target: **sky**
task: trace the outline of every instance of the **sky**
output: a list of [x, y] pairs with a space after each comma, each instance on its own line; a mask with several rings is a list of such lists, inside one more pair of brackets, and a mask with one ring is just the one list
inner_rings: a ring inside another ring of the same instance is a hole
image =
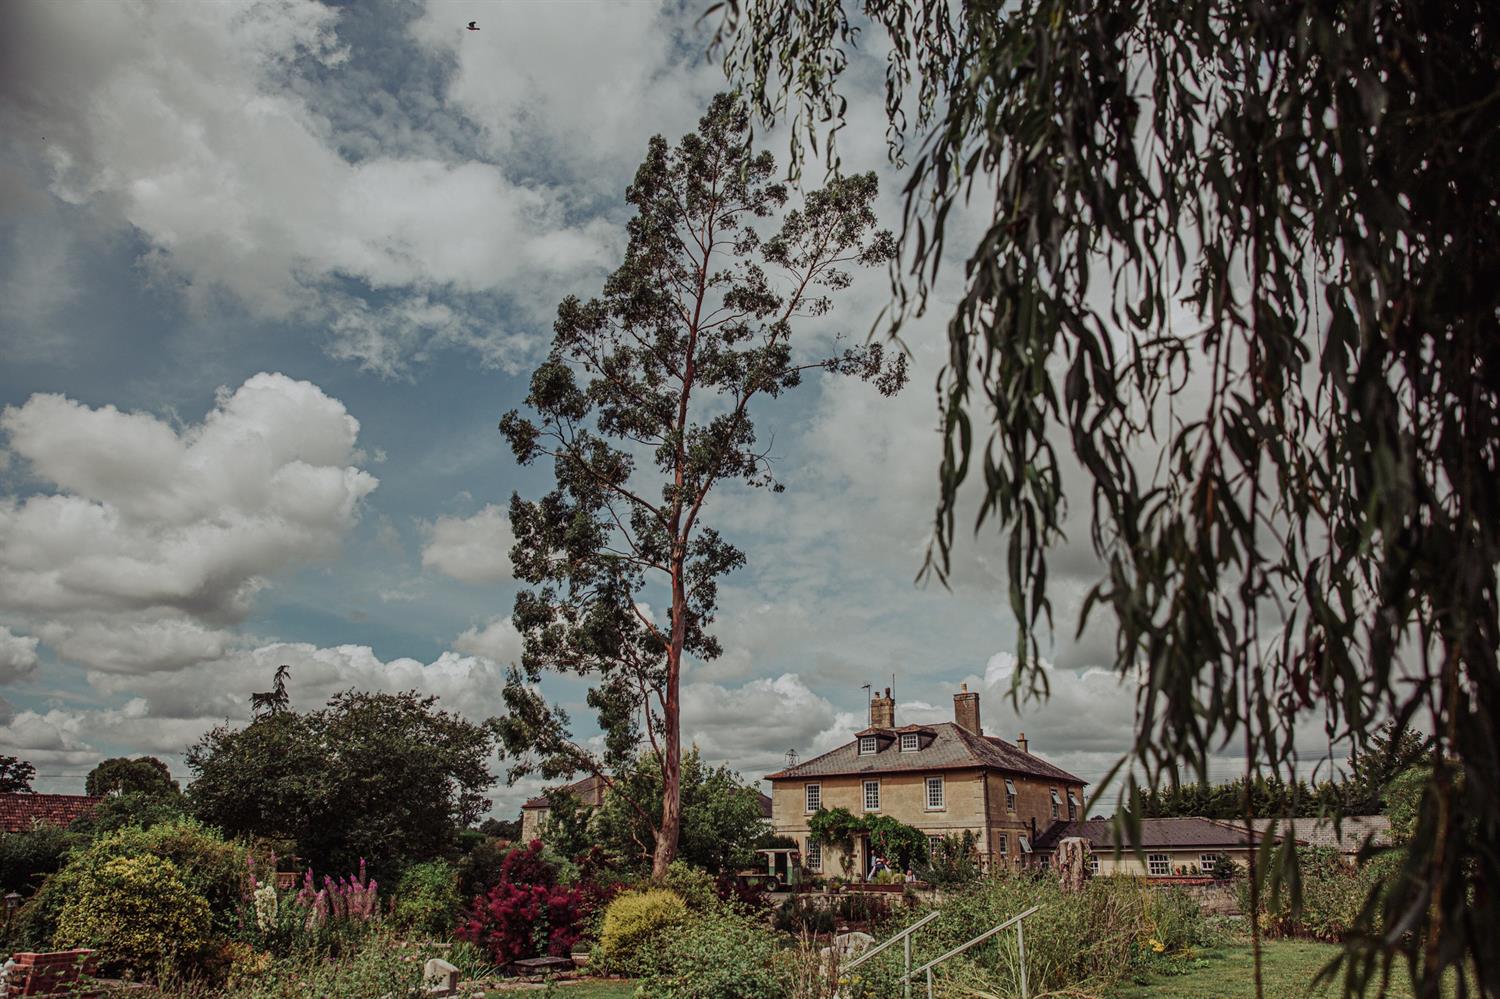
[[[85, 772], [107, 755], [155, 754], [188, 779], [183, 753], [209, 727], [246, 722], [250, 698], [286, 662], [294, 706], [312, 710], [340, 689], [422, 690], [476, 720], [499, 712], [506, 667], [518, 654], [507, 510], [511, 493], [539, 497], [551, 484], [546, 467], [518, 467], [495, 428], [501, 414], [521, 404], [563, 297], [596, 295], [625, 247], [625, 188], [653, 133], [679, 138], [724, 85], [696, 5], [647, 2], [248, 1], [205, 4], [17, 0], [0, 19], [0, 472], [0, 751], [35, 763], [39, 790], [80, 792]], [[811, 378], [784, 404], [760, 412], [786, 493], [724, 489], [705, 515], [748, 555], [721, 588], [721, 658], [686, 668], [683, 739], [756, 781], [794, 750], [804, 759], [846, 741], [865, 721], [866, 685], [895, 687], [900, 721], [949, 720], [960, 683], [982, 692], [985, 731], [1013, 739], [1024, 728], [1034, 753], [1096, 782], [1129, 746], [1133, 696], [1108, 669], [1114, 644], [1097, 626], [1075, 640], [1071, 622], [1099, 567], [1085, 544], [1070, 539], [1052, 566], [1059, 635], [1049, 646], [1052, 699], [1018, 716], [1007, 701], [1017, 630], [1008, 608], [1002, 541], [992, 529], [960, 540], [950, 589], [917, 580], [930, 534], [939, 454], [934, 386], [958, 267], [948, 267], [931, 313], [904, 332], [915, 376], [894, 400], [853, 379]], [[880, 51], [855, 53], [844, 167], [880, 173], [882, 219], [898, 224], [901, 175], [885, 160]], [[868, 333], [889, 291], [881, 273], [861, 276], [802, 344], [809, 351]], [[531, 779], [493, 789], [494, 813], [508, 817], [540, 785]], [[581, 685], [548, 680], [548, 692], [585, 721]], [[977, 222], [958, 218], [953, 244]]]

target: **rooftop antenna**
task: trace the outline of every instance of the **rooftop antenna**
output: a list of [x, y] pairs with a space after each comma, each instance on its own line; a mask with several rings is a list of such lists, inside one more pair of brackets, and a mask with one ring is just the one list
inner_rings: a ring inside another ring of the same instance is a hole
[[867, 693], [867, 718], [868, 720], [873, 693], [872, 692], [872, 685], [868, 683], [861, 686]]

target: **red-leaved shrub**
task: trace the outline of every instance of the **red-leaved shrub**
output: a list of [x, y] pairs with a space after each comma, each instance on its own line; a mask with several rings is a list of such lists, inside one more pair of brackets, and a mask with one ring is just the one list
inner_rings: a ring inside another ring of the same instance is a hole
[[558, 885], [555, 868], [541, 858], [541, 842], [533, 840], [527, 847], [512, 850], [501, 864], [501, 879], [484, 895], [474, 898], [467, 916], [456, 932], [458, 937], [484, 948], [499, 964], [546, 954], [553, 956], [568, 956], [581, 934], [581, 923], [589, 910], [591, 898], [580, 888]]

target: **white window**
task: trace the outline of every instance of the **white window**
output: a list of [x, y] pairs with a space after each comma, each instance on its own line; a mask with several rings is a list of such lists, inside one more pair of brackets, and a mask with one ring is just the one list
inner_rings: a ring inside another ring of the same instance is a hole
[[910, 752], [919, 750], [919, 737], [917, 733], [903, 733], [900, 737], [900, 746], [899, 748], [901, 752]]
[[864, 736], [859, 738], [858, 755], [868, 755], [877, 753], [878, 749], [877, 739], [873, 736]]
[[1170, 859], [1167, 854], [1147, 854], [1148, 874], [1152, 876], [1167, 876], [1171, 874]]
[[942, 852], [944, 843], [941, 836], [928, 835], [929, 858], [934, 861], [938, 859]]
[[1099, 859], [1097, 855], [1090, 853], [1088, 860], [1088, 866], [1090, 874], [1097, 876], [1099, 873]]
[[808, 838], [805, 854], [807, 868], [812, 872], [822, 872], [821, 842]]
[[1028, 854], [1032, 853], [1032, 846], [1027, 836], [1023, 835], [1017, 835], [1018, 843], [1023, 854]]
[[1052, 805], [1051, 816], [1054, 820], [1060, 818], [1060, 800], [1058, 792], [1056, 788], [1051, 788], [1050, 791]]
[[1079, 807], [1079, 803], [1074, 791], [1070, 790], [1067, 792], [1069, 820], [1073, 820], [1077, 818]]
[[945, 810], [945, 798], [944, 779], [940, 777], [927, 777], [925, 781], [925, 798], [927, 810]]
[[1213, 854], [1205, 853], [1200, 856], [1200, 870], [1205, 874], [1212, 874], [1217, 866], [1219, 858], [1219, 854]]
[[1050, 869], [1051, 855], [1049, 854], [1040, 854], [1037, 866], [1042, 870], [1046, 870]]
[[1009, 845], [1008, 834], [1004, 833], [998, 833], [998, 854], [1004, 856], [1008, 854], [1008, 847]]
[[1017, 794], [1015, 785], [1011, 779], [1005, 779], [1006, 797], [1006, 806], [1008, 811], [1016, 811], [1016, 804]]
[[863, 802], [865, 811], [880, 811], [880, 783], [877, 779], [863, 782]]
[[821, 806], [821, 785], [817, 783], [810, 783], [805, 785], [805, 811], [809, 813], [815, 812], [819, 810]]

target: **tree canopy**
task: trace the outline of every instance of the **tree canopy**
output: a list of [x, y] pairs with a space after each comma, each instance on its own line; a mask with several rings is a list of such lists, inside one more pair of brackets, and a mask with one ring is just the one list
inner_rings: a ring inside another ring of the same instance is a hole
[[15, 757], [7, 756], [0, 756], [0, 793], [29, 793], [33, 792], [32, 783], [37, 773], [33, 764]]
[[458, 831], [475, 821], [489, 803], [482, 795], [492, 783], [495, 739], [491, 724], [471, 722], [436, 707], [436, 698], [412, 692], [382, 693], [347, 691], [334, 696], [323, 709], [302, 714], [287, 708], [263, 714], [242, 728], [218, 727], [205, 734], [188, 752], [187, 761], [196, 775], [188, 792], [199, 817], [233, 835], [246, 834], [293, 841], [301, 858], [323, 870], [353, 870], [362, 857], [384, 878], [411, 860], [438, 856], [453, 847]]
[[[727, 766], [708, 766], [695, 745], [683, 756], [681, 772], [682, 822], [678, 858], [693, 866], [712, 872], [732, 871], [755, 862], [754, 852], [764, 832], [759, 794]], [[631, 868], [649, 868], [654, 858], [653, 815], [641, 816], [627, 800], [650, 802], [650, 808], [660, 808], [661, 769], [649, 753], [641, 756], [634, 766], [616, 776], [617, 794], [608, 795], [589, 827], [596, 843]]]
[[[811, 343], [794, 350], [793, 336], [805, 322], [829, 312], [832, 294], [849, 286], [852, 268], [880, 265], [891, 256], [893, 237], [874, 228], [875, 175], [834, 178], [789, 209], [787, 187], [773, 182], [774, 157], [749, 149], [749, 111], [731, 95], [717, 96], [698, 126], [674, 146], [655, 136], [625, 198], [635, 210], [623, 263], [606, 281], [600, 299], [567, 298], [559, 307], [551, 352], [531, 378], [527, 417], [513, 410], [499, 424], [520, 464], [550, 461], [557, 487], [537, 501], [512, 496], [509, 520], [517, 538], [511, 557], [517, 579], [528, 585], [516, 597], [513, 619], [526, 645], [505, 693], [508, 713], [500, 725], [517, 777], [537, 769], [548, 779], [585, 771], [613, 783], [612, 772], [632, 768], [643, 737], [662, 779], [656, 804], [616, 791], [653, 830], [655, 874], [661, 877], [676, 854], [681, 822], [679, 682], [684, 655], [711, 661], [721, 648], [708, 629], [716, 614], [719, 578], [745, 564], [745, 554], [711, 525], [710, 495], [723, 484], [778, 489], [756, 414], [800, 384], [806, 371], [861, 377], [891, 394], [905, 381], [904, 355], [888, 356], [878, 344], [836, 351]], [[573, 737], [567, 715], [546, 702], [538, 686], [545, 670], [576, 674], [592, 681], [587, 700], [604, 733], [603, 753], [589, 752]]]
[[[1081, 614], [1109, 614], [1117, 632], [1115, 664], [1138, 691], [1136, 735], [1127, 766], [1152, 785], [1184, 768], [1204, 781], [1210, 756], [1232, 747], [1258, 768], [1293, 770], [1298, 732], [1310, 725], [1336, 745], [1361, 745], [1386, 718], [1433, 732], [1424, 804], [1399, 877], [1371, 899], [1344, 966], [1348, 990], [1371, 988], [1404, 949], [1421, 995], [1436, 996], [1445, 969], [1500, 995], [1500, 960], [1488, 944], [1500, 935], [1500, 683], [1500, 487], [1500, 87], [1500, 4], [1468, 0], [1264, 4], [1253, 0], [1081, 0], [765, 3], [726, 0], [719, 39], [728, 69], [766, 121], [790, 118], [794, 153], [821, 129], [830, 161], [849, 95], [840, 79], [863, 32], [882, 36], [892, 155], [908, 166], [902, 266], [894, 270], [896, 327], [924, 310], [945, 252], [965, 256], [962, 295], [947, 324], [949, 360], [939, 380], [942, 444], [932, 568], [941, 575], [957, 540], [964, 485], [977, 480], [977, 529], [995, 520], [1008, 538], [1011, 607], [1023, 629], [1016, 692], [1045, 691], [1038, 641], [1051, 622], [1047, 566], [1072, 499], [1101, 566]], [[946, 245], [953, 209], [978, 212], [983, 233], [973, 246]]]
[[87, 774], [85, 784], [86, 793], [90, 795], [137, 793], [170, 797], [181, 791], [178, 783], [173, 779], [166, 763], [151, 755], [136, 758], [120, 757], [103, 760]]

